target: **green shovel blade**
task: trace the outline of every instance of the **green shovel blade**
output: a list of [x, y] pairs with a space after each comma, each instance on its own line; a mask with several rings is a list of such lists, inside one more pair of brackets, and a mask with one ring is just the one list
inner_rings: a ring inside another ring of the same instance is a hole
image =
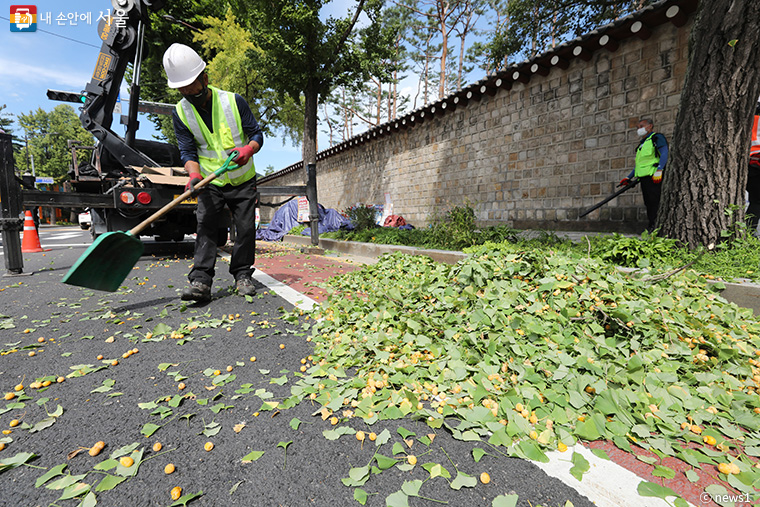
[[109, 232], [99, 236], [77, 261], [65, 276], [62, 281], [67, 284], [111, 292], [116, 291], [133, 268], [143, 252], [144, 246], [140, 239], [126, 232]]

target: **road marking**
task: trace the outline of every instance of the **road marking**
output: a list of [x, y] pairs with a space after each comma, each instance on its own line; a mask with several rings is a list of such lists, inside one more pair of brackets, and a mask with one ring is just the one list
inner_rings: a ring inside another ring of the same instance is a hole
[[58, 240], [76, 238], [82, 237], [80, 233], [66, 232], [68, 233], [46, 233], [40, 234], [41, 238], [45, 238], [53, 241]]
[[[590, 500], [598, 507], [662, 507], [673, 505], [660, 498], [640, 496], [637, 490], [638, 485], [645, 480], [623, 467], [611, 461], [600, 458], [593, 454], [591, 450], [581, 445], [576, 445], [564, 453], [553, 451], [545, 453], [549, 459], [549, 463], [532, 462], [548, 475], [558, 479]], [[571, 451], [577, 452], [589, 462], [591, 468], [583, 476], [580, 482], [568, 472], [573, 467]]]
[[[49, 251], [51, 246], [52, 247], [85, 247], [89, 246], [85, 243], [67, 244], [51, 244], [47, 243], [42, 247], [46, 250], [44, 251]], [[3, 255], [4, 251], [4, 247], [0, 245], [0, 255]]]

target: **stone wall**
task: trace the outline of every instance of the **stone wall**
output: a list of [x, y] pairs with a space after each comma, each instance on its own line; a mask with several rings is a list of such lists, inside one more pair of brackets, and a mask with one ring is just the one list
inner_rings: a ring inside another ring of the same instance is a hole
[[[578, 213], [615, 191], [617, 183], [632, 170], [638, 137], [635, 132], [639, 118], [653, 118], [656, 130], [671, 139], [687, 64], [689, 22], [680, 28], [669, 22], [654, 27], [646, 41], [636, 37], [623, 38], [614, 52], [600, 46], [591, 52], [589, 61], [573, 57], [565, 70], [555, 65], [545, 77], [535, 73], [527, 83], [515, 81], [510, 89], [498, 88], [493, 96], [486, 94], [455, 109], [398, 130], [387, 129], [363, 142], [332, 154], [322, 154], [317, 166], [319, 202], [326, 207], [341, 209], [357, 203], [383, 204], [385, 192], [391, 194], [395, 212], [417, 227], [425, 225], [433, 213], [440, 213], [453, 206], [468, 204], [474, 208], [480, 225], [503, 224], [518, 228], [641, 232], [647, 221], [639, 188], [632, 189], [581, 220]], [[303, 184], [304, 170], [283, 170], [279, 176], [262, 180], [263, 185]]]

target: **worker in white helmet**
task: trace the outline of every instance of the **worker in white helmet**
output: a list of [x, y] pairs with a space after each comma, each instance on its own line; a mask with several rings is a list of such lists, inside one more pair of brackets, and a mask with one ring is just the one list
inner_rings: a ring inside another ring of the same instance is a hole
[[190, 285], [181, 292], [182, 300], [210, 301], [216, 257], [218, 225], [225, 205], [230, 209], [236, 229], [236, 235], [229, 270], [235, 279], [238, 294], [252, 297], [256, 292], [252, 277], [255, 254], [255, 210], [258, 199], [255, 169], [252, 158], [263, 146], [263, 134], [246, 101], [239, 95], [209, 86], [206, 64], [194, 50], [185, 45], [174, 43], [164, 54], [163, 63], [170, 88], [177, 89], [184, 97], [176, 106], [173, 116], [173, 124], [182, 161], [189, 175], [188, 190], [219, 168], [234, 150], [238, 152], [234, 161], [239, 167], [220, 176], [198, 194], [197, 217], [197, 233], [194, 256], [194, 265], [188, 276]]

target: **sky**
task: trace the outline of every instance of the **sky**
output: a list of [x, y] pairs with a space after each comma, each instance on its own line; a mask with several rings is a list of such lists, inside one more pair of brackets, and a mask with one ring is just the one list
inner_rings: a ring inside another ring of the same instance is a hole
[[[63, 102], [50, 101], [46, 95], [47, 89], [77, 92], [82, 91], [92, 76], [100, 47], [100, 40], [97, 33], [98, 19], [101, 15], [107, 15], [111, 5], [110, 0], [40, 0], [33, 4], [18, 2], [7, 3], [0, 13], [0, 103], [7, 106], [0, 114], [16, 122], [16, 115], [29, 113], [41, 108], [47, 112]], [[258, 172], [263, 174], [269, 165], [279, 170], [301, 160], [301, 149], [275, 135], [267, 138], [263, 148], [254, 158]], [[10, 5], [35, 5], [37, 9], [37, 30], [33, 32], [11, 32], [10, 27]], [[337, 0], [328, 4], [325, 14], [345, 15], [350, 5], [356, 3], [349, 0]], [[141, 115], [137, 138], [152, 139], [156, 132], [146, 115]], [[122, 105], [125, 115], [128, 107], [128, 94], [127, 87], [124, 82], [121, 87]], [[111, 129], [123, 136], [124, 128], [116, 115]], [[14, 122], [13, 129], [15, 135], [23, 135], [23, 130]], [[327, 138], [319, 140], [319, 146], [328, 146]], [[72, 19], [76, 13], [76, 24]], [[63, 16], [67, 20], [59, 21]]]

